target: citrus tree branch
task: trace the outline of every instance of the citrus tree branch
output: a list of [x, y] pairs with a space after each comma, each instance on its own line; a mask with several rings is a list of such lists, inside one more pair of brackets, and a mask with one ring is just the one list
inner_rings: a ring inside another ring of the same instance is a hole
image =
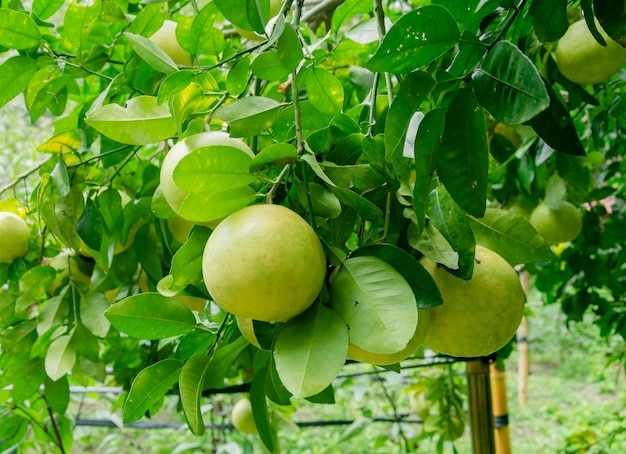
[[9, 190], [15, 187], [21, 181], [27, 178], [42, 168], [48, 161], [55, 156], [49, 156], [49, 157], [35, 166], [21, 173], [12, 181], [0, 189], [0, 195]]

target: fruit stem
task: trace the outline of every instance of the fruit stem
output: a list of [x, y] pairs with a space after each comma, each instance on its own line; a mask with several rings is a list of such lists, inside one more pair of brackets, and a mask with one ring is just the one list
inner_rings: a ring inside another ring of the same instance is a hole
[[291, 168], [291, 163], [285, 165], [278, 176], [276, 180], [272, 185], [266, 196], [266, 203], [272, 204], [276, 192], [282, 181], [287, 174]]

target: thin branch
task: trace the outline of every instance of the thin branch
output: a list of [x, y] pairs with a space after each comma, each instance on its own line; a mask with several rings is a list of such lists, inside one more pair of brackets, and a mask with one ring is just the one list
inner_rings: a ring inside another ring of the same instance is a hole
[[402, 427], [401, 420], [402, 419], [397, 407], [394, 397], [390, 394], [384, 382], [384, 378], [380, 377], [376, 377], [376, 381], [379, 382], [385, 396], [388, 401], [391, 405], [394, 418], [398, 423], [398, 434], [403, 441], [405, 448], [406, 452], [410, 452], [410, 444], [408, 439]]
[[42, 397], [46, 405], [46, 409], [50, 418], [55, 435], [57, 439], [56, 443], [62, 454], [66, 453], [63, 443], [59, 428], [56, 420], [54, 416], [54, 413], [45, 395], [42, 396]]
[[285, 176], [287, 175], [291, 168], [292, 164], [286, 164], [278, 176], [276, 180], [272, 185], [266, 196], [266, 201], [269, 205], [273, 203], [273, 199], [277, 190]]
[[49, 157], [32, 168], [25, 171], [20, 174], [11, 182], [0, 189], [0, 195], [16, 186], [22, 180], [24, 180], [39, 170], [51, 159], [56, 156], [51, 156]]

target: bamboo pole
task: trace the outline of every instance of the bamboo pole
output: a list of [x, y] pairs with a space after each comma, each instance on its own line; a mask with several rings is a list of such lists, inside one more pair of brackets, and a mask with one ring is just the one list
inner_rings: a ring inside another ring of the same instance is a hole
[[490, 366], [490, 371], [492, 400], [494, 419], [495, 441], [495, 450], [496, 454], [511, 454], [511, 445], [509, 427], [507, 396], [506, 383], [506, 375], [504, 370], [494, 361]]
[[468, 388], [468, 392], [469, 412], [471, 429], [472, 445], [474, 454], [495, 454], [495, 441], [491, 395], [489, 366], [487, 358], [478, 358], [467, 362], [466, 368]]
[[[527, 393], [529, 370], [529, 326], [527, 317], [524, 316], [519, 327], [517, 332], [518, 352], [518, 401], [520, 408], [525, 408], [527, 404]], [[520, 273], [520, 280], [525, 293], [527, 296], [530, 288], [530, 274], [525, 270]]]

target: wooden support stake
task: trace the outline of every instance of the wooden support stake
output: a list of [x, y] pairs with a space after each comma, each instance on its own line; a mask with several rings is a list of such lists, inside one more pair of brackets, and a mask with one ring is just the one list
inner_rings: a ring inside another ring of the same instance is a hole
[[478, 358], [467, 362], [466, 368], [468, 388], [468, 397], [473, 453], [476, 454], [495, 454], [495, 442], [490, 380], [489, 364], [487, 358]]
[[[527, 316], [524, 316], [519, 327], [517, 332], [518, 352], [518, 401], [520, 408], [525, 408], [527, 404], [527, 391], [529, 371], [529, 328]], [[524, 291], [527, 296], [530, 288], [530, 276], [529, 272], [524, 270], [520, 274], [520, 280]]]
[[496, 362], [490, 365], [491, 388], [494, 419], [495, 441], [495, 452], [498, 454], [511, 454], [511, 445], [509, 427], [506, 381], [506, 375], [504, 369], [500, 368]]

